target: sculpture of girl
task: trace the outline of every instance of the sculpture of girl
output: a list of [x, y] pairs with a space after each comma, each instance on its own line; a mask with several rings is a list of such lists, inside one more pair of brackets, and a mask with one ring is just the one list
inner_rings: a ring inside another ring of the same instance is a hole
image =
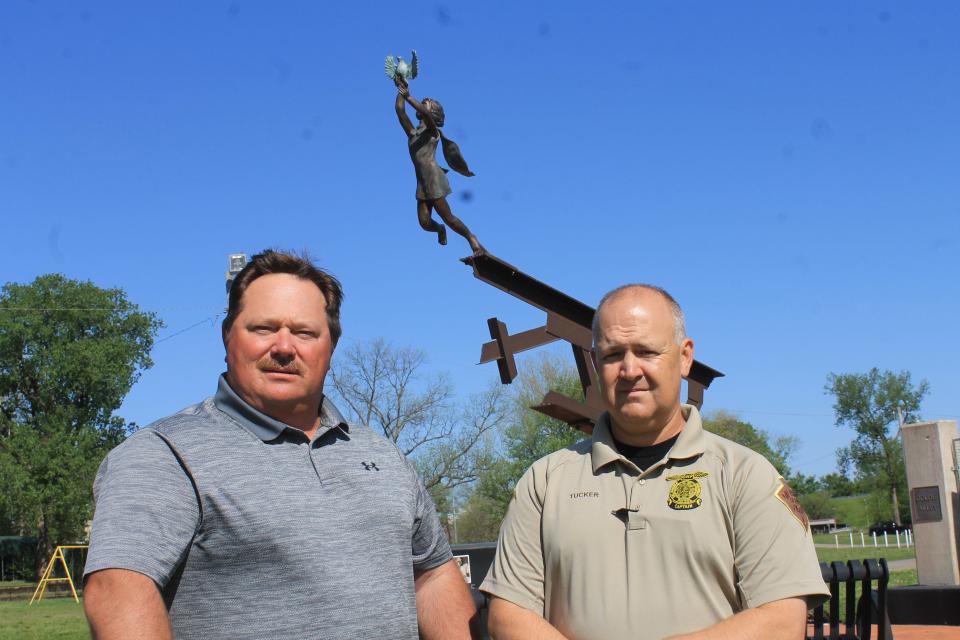
[[[446, 227], [432, 219], [432, 211], [436, 212], [444, 223], [468, 241], [474, 253], [483, 253], [484, 249], [477, 239], [463, 222], [453, 214], [446, 198], [452, 191], [446, 176], [447, 170], [439, 166], [436, 160], [436, 148], [441, 141], [445, 160], [452, 169], [466, 176], [473, 176], [455, 143], [446, 137], [441, 131], [445, 118], [443, 109], [439, 102], [430, 98], [419, 101], [410, 96], [407, 84], [402, 76], [396, 75], [395, 82], [398, 92], [396, 97], [395, 108], [401, 126], [407, 135], [410, 155], [416, 171], [417, 183], [416, 193], [418, 220], [424, 230], [437, 233], [439, 245], [447, 245]], [[405, 109], [405, 102], [415, 109], [419, 124], [416, 128], [407, 115]]]

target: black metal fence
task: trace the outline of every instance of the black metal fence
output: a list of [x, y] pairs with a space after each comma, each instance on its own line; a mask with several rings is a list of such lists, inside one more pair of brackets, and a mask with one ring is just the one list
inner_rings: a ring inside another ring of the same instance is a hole
[[851, 560], [845, 563], [838, 561], [828, 564], [820, 563], [823, 579], [829, 586], [831, 596], [829, 602], [815, 608], [813, 612], [813, 635], [808, 635], [806, 640], [872, 640], [873, 629], [871, 625], [876, 625], [876, 640], [894, 640], [887, 612], [887, 587], [889, 579], [889, 572], [886, 560], [882, 559]]

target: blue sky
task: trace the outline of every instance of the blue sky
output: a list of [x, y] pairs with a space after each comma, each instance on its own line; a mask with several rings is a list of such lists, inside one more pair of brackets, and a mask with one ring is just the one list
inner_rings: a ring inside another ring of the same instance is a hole
[[792, 463], [809, 474], [833, 471], [835, 449], [849, 441], [850, 431], [836, 428], [823, 386], [828, 373], [904, 368], [932, 385], [922, 417], [958, 419], [958, 238], [960, 234], [960, 39], [960, 6], [952, 2], [629, 2], [344, 3], [316, 2], [36, 2], [0, 4], [0, 281], [25, 282], [50, 271], [125, 289], [133, 301], [166, 321], [149, 370], [129, 394], [120, 414], [143, 425], [211, 393], [223, 364], [217, 317], [223, 311], [227, 254], [273, 247], [307, 250], [345, 283], [344, 345], [377, 337], [429, 351], [431, 371], [447, 371], [464, 397], [497, 376], [494, 365], [476, 366], [490, 315], [517, 331], [542, 324], [542, 314], [481, 283], [457, 260], [469, 251], [459, 236], [442, 248], [416, 225], [413, 170], [393, 110], [393, 86], [381, 71], [385, 54], [420, 53], [422, 71], [411, 92], [443, 101], [447, 134], [458, 142], [476, 177], [452, 176], [451, 204], [493, 253], [588, 304], [624, 281], [650, 281], [670, 289], [685, 308], [699, 359], [727, 374], [707, 392], [705, 408], [728, 409], [774, 434], [795, 434], [803, 442]]

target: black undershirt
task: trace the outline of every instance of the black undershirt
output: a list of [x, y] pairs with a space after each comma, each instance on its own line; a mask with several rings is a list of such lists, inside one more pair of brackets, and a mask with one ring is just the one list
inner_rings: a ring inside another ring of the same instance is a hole
[[621, 442], [614, 437], [613, 439], [619, 453], [635, 464], [641, 471], [645, 471], [649, 467], [662, 459], [678, 439], [679, 434], [669, 439], [654, 445], [644, 447], [642, 446], [633, 446]]

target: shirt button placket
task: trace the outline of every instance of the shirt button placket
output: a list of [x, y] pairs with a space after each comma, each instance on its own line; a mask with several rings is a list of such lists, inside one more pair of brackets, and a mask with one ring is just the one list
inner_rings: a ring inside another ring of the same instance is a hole
[[307, 448], [308, 450], [308, 457], [319, 482], [322, 486], [323, 481], [318, 464], [316, 457], [316, 452], [319, 451], [319, 447], [315, 447], [313, 443], [309, 443]]
[[[642, 496], [643, 492], [642, 489], [638, 489], [634, 494], [634, 500], [632, 505], [631, 505], [633, 509], [640, 509], [642, 504]], [[639, 477], [636, 482], [636, 486], [641, 487], [645, 486], [645, 480], [643, 477]]]

